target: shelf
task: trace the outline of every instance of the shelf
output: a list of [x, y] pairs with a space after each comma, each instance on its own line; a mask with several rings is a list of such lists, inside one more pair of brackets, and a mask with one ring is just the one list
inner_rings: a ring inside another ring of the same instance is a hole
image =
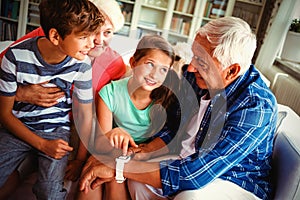
[[236, 0], [236, 2], [240, 2], [249, 4], [259, 6], [263, 6], [264, 5], [263, 1], [259, 1], [255, 2], [257, 1], [242, 0]]
[[18, 23], [18, 19], [15, 19], [7, 17], [0, 16], [0, 19], [12, 22]]
[[142, 7], [147, 8], [148, 8], [156, 10], [165, 11], [166, 13], [167, 9], [168, 8], [160, 7], [153, 5], [145, 4], [146, 3], [142, 4]]
[[258, 27], [259, 27], [263, 11], [264, 10], [265, 0], [258, 1], [240, 0], [236, 0], [234, 7], [234, 10], [232, 14], [233, 16], [238, 17], [244, 20], [250, 25], [253, 32], [257, 33]]

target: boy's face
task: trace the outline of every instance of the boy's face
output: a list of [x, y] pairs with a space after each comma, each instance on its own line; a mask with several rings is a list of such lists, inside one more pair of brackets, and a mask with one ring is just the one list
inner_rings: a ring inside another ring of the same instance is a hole
[[65, 39], [60, 38], [59, 41], [58, 46], [61, 51], [65, 54], [79, 60], [84, 60], [88, 53], [94, 46], [94, 41], [96, 34], [92, 34], [87, 32], [74, 33], [74, 30], [71, 34], [66, 36]]

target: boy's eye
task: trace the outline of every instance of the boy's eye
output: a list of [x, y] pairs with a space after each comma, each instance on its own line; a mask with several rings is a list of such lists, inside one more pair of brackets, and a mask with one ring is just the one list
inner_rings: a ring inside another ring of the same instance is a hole
[[78, 38], [82, 40], [87, 38], [87, 36], [81, 36]]

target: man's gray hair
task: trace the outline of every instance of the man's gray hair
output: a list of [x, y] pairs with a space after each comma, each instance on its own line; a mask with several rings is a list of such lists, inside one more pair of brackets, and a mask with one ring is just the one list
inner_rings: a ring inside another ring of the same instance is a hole
[[254, 54], [256, 47], [256, 36], [252, 31], [248, 23], [243, 20], [239, 18], [233, 17], [225, 17], [213, 20], [209, 22], [200, 28], [197, 32], [200, 36], [206, 37], [211, 44], [213, 49], [213, 55], [222, 65], [224, 69], [228, 67], [233, 64], [238, 63], [241, 67], [241, 74], [245, 72], [250, 66], [252, 62], [252, 58]]

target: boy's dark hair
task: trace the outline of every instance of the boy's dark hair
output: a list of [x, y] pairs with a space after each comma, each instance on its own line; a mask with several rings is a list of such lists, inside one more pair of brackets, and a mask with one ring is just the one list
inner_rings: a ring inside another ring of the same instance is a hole
[[63, 39], [74, 31], [74, 33], [84, 32], [85, 31], [88, 33], [93, 33], [98, 31], [100, 26], [104, 23], [104, 18], [97, 7], [92, 3], [88, 0], [42, 0], [39, 5], [40, 15], [40, 23], [43, 30], [47, 38], [49, 39], [49, 31], [51, 28], [55, 28], [62, 39]]

